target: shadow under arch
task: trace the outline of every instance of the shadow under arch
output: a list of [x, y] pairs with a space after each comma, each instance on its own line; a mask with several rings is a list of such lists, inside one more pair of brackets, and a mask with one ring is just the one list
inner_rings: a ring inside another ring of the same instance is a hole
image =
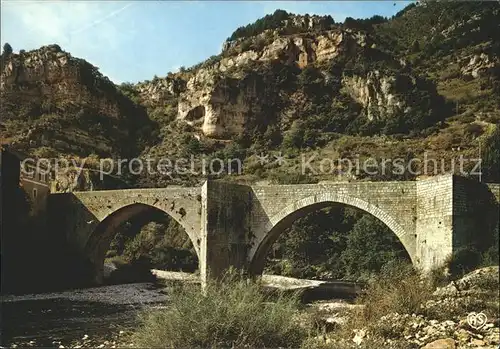
[[260, 241], [257, 241], [257, 246], [254, 251], [250, 256], [250, 261], [249, 272], [254, 275], [258, 275], [262, 274], [266, 261], [266, 257], [273, 245], [282, 233], [288, 228], [298, 219], [312, 212], [338, 204], [356, 208], [373, 216], [378, 219], [388, 227], [397, 237], [405, 249], [413, 264], [416, 265], [416, 246], [415, 235], [405, 231], [391, 216], [376, 206], [358, 198], [330, 193], [326, 193], [305, 198], [289, 205], [273, 216], [270, 219], [263, 229], [265, 233]]
[[167, 212], [157, 207], [142, 203], [133, 203], [122, 207], [107, 215], [95, 228], [88, 239], [84, 249], [85, 256], [92, 267], [93, 278], [95, 283], [101, 284], [103, 280], [104, 268], [104, 263], [105, 257], [110, 245], [120, 226], [124, 223], [131, 220], [148, 211], [155, 212], [160, 212], [174, 220], [181, 226], [193, 245], [196, 255], [199, 261], [199, 250], [193, 236], [191, 236], [189, 230], [178, 220]]

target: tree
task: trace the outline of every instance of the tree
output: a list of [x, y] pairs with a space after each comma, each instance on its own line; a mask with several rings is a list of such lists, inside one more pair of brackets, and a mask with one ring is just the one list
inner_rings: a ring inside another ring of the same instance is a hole
[[277, 242], [282, 249], [283, 256], [290, 264], [293, 271], [292, 275], [298, 277], [316, 277], [316, 273], [314, 269], [328, 270], [335, 277], [342, 277], [342, 268], [340, 264], [340, 253], [344, 247], [345, 236], [342, 232], [342, 221], [337, 218], [343, 216], [343, 208], [337, 206], [313, 212], [297, 220], [288, 231], [280, 236]]
[[11, 55], [13, 51], [13, 50], [10, 44], [9, 43], [5, 43], [3, 47], [3, 55], [6, 56]]
[[496, 129], [492, 136], [489, 139], [483, 151], [482, 158], [482, 164], [483, 180], [486, 182], [500, 182], [500, 124], [497, 124]]
[[411, 51], [412, 53], [416, 53], [420, 51], [420, 44], [418, 40], [416, 39], [415, 39], [412, 44], [411, 47]]
[[285, 133], [283, 140], [283, 147], [286, 149], [299, 149], [303, 147], [304, 143], [304, 138], [305, 130], [304, 123], [299, 120], [295, 120], [292, 125], [290, 129]]
[[380, 221], [374, 217], [369, 215], [365, 215], [355, 223], [347, 238], [345, 250], [341, 253], [341, 258], [345, 268], [346, 275], [353, 277], [360, 277], [362, 273], [371, 273], [380, 271], [382, 266], [392, 260], [405, 258], [407, 254], [402, 245], [394, 234]]

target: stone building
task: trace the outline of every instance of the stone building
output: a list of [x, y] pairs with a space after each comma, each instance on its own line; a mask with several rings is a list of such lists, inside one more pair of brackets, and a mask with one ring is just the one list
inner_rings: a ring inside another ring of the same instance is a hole
[[50, 183], [54, 176], [49, 169], [44, 166], [25, 162], [20, 168], [20, 185], [29, 197], [32, 204], [32, 214], [36, 216], [45, 216], [47, 205], [47, 199], [50, 192]]
[[37, 164], [36, 159], [30, 160], [28, 155], [13, 149], [5, 145], [2, 145], [1, 152], [1, 160], [2, 196], [2, 212], [7, 213], [4, 209], [8, 209], [8, 202], [13, 196], [15, 191], [19, 187], [25, 191], [31, 207], [31, 215], [40, 219], [44, 219], [47, 206], [47, 199], [50, 192], [50, 183], [54, 176], [52, 171], [41, 164]]

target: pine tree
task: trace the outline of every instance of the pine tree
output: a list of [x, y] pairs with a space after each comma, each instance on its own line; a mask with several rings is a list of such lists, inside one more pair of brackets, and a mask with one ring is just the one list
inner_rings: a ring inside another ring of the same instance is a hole
[[8, 56], [8, 55], [12, 54], [13, 50], [10, 44], [9, 43], [5, 43], [3, 47], [3, 54], [4, 56]]

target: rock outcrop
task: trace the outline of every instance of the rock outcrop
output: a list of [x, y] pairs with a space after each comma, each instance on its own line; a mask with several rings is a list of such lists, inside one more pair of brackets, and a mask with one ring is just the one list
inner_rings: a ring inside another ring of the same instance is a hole
[[[325, 337], [316, 339], [321, 343], [327, 342], [342, 347], [348, 347], [354, 343], [358, 346], [390, 348], [396, 344], [395, 348], [420, 348], [435, 349], [468, 348], [472, 347], [492, 349], [500, 346], [500, 334], [498, 312], [498, 297], [499, 269], [497, 265], [476, 270], [453, 282], [444, 287], [438, 288], [429, 300], [422, 304], [418, 314], [414, 313], [410, 314], [390, 313], [383, 316], [376, 322], [377, 334], [374, 329], [360, 328], [352, 328], [352, 338]], [[319, 309], [324, 323], [334, 323], [337, 327], [348, 323], [349, 312], [357, 309], [345, 304], [341, 309], [337, 308], [328, 309], [320, 303], [313, 306]], [[484, 311], [483, 322], [471, 323], [469, 317]], [[380, 333], [386, 334], [381, 337]]]
[[[266, 30], [254, 37], [227, 42], [220, 55], [188, 70], [137, 85], [141, 100], [149, 106], [161, 108], [165, 103], [174, 103], [177, 112], [176, 118], [189, 124], [205, 136], [218, 139], [230, 139], [249, 130], [261, 120], [276, 120], [285, 126], [291, 124], [290, 115], [302, 116], [295, 102], [303, 100], [306, 104], [311, 97], [299, 98], [305, 85], [317, 83], [323, 85], [322, 93], [327, 94], [333, 99], [343, 95], [361, 106], [368, 121], [401, 117], [412, 109], [402, 95], [408, 95], [408, 91], [402, 91], [400, 85], [409, 85], [408, 89], [420, 89], [411, 77], [400, 78], [395, 70], [389, 72], [376, 69], [358, 73], [351, 68], [342, 70], [347, 62], [368, 67], [372, 63], [363, 61], [363, 54], [384, 56], [374, 48], [373, 41], [366, 32], [338, 27], [317, 32], [313, 35], [308, 31], [284, 36], [277, 30]], [[307, 68], [318, 71], [322, 76], [321, 81], [302, 81], [298, 75]], [[408, 70], [405, 62], [388, 57], [387, 66], [398, 67], [403, 71]], [[291, 72], [282, 86], [278, 88], [276, 82], [282, 81], [279, 69], [273, 70], [267, 67], [278, 67]], [[278, 111], [267, 106], [280, 104]], [[295, 83], [293, 79], [299, 79], [299, 84]], [[285, 93], [282, 88], [290, 89]], [[337, 67], [332, 72], [331, 67]]]
[[492, 57], [484, 53], [471, 56], [469, 60], [465, 60], [461, 70], [462, 76], [467, 77], [478, 78], [482, 76], [486, 76], [490, 74], [495, 68], [500, 67], [500, 59], [497, 57]]
[[361, 104], [366, 111], [367, 118], [371, 121], [377, 118], [377, 116], [390, 117], [405, 111], [409, 112], [409, 107], [406, 106], [404, 99], [395, 94], [401, 93], [397, 91], [396, 84], [397, 77], [384, 75], [379, 70], [369, 72], [365, 77], [358, 76], [346, 77], [343, 78], [343, 84], [345, 89], [354, 100]]
[[132, 102], [117, 90], [114, 84], [101, 74], [98, 69], [82, 59], [74, 58], [69, 53], [62, 51], [58, 45], [50, 45], [29, 52], [21, 51], [17, 54], [2, 55], [0, 95], [2, 102], [1, 108], [2, 122], [10, 125], [3, 137], [9, 138], [16, 147], [27, 151], [40, 147], [50, 147], [60, 153], [86, 156], [92, 153], [107, 155], [129, 154], [137, 151], [134, 146], [141, 127], [150, 124], [145, 110]]
[[[177, 156], [202, 149], [208, 153], [219, 150], [235, 140], [277, 146], [294, 133], [291, 125], [304, 125], [303, 146], [313, 147], [330, 142], [334, 134], [371, 135], [424, 135], [436, 130], [448, 116], [455, 115], [454, 105], [494, 124], [498, 109], [498, 40], [489, 33], [498, 27], [498, 7], [490, 4], [438, 3], [410, 6], [389, 20], [378, 16], [362, 20], [347, 19], [344, 23], [335, 23], [330, 16], [296, 15], [278, 11], [244, 27], [238, 28], [224, 44], [221, 52], [192, 67], [136, 84], [123, 84], [118, 87], [101, 75], [96, 67], [65, 52], [55, 44], [34, 51], [2, 54], [0, 85], [3, 141], [25, 151], [40, 149], [54, 153], [85, 157], [93, 153], [103, 157], [146, 154]], [[431, 33], [415, 40], [420, 31]]]

